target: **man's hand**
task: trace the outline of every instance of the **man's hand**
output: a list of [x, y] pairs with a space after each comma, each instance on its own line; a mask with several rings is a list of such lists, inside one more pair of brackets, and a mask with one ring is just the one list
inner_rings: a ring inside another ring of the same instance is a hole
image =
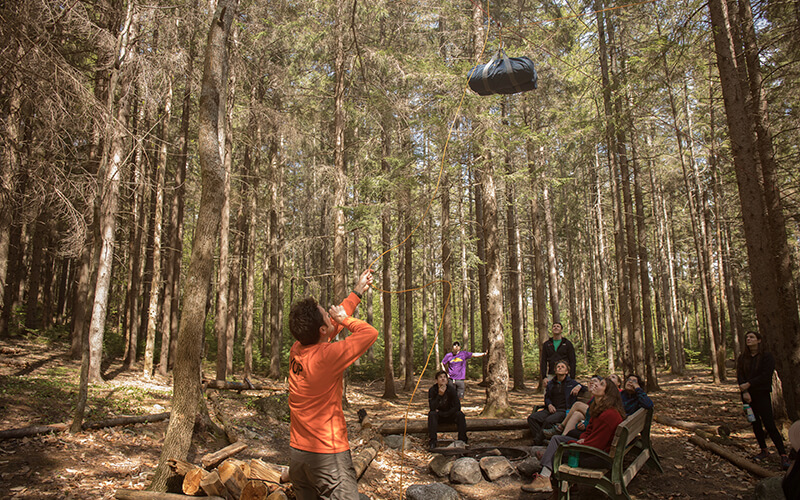
[[749, 382], [745, 382], [745, 383], [739, 385], [741, 391], [748, 391], [751, 385]]
[[581, 385], [577, 385], [571, 390], [570, 394], [574, 396], [577, 396], [581, 390], [582, 388], [582, 386]]
[[542, 380], [543, 382], [543, 387], [546, 388], [548, 384], [548, 380], [545, 376]]
[[354, 291], [355, 291], [359, 294], [363, 294], [366, 289], [370, 287], [373, 281], [373, 273], [372, 269], [367, 269], [361, 274], [359, 278], [354, 287]]
[[752, 399], [750, 394], [748, 393], [750, 392], [744, 392], [742, 394], [744, 402], [749, 403], [747, 404], [751, 403]]
[[549, 404], [547, 408], [550, 414], [552, 414], [556, 412], [557, 410], [556, 408], [553, 404]]
[[340, 305], [334, 305], [336, 306], [331, 306], [328, 312], [332, 320], [340, 324], [348, 317], [348, 315], [344, 308]]
[[442, 396], [445, 394], [446, 390], [446, 383], [444, 386], [440, 385], [439, 384], [438, 391], [439, 395]]
[[484, 352], [479, 352], [481, 353], [473, 353], [473, 357], [481, 357], [486, 355], [488, 353]]

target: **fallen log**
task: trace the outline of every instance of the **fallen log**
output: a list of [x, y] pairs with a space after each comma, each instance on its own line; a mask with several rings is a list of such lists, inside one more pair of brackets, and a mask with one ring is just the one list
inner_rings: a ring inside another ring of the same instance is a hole
[[[467, 431], [493, 431], [516, 430], [528, 430], [529, 427], [526, 419], [488, 419], [472, 418], [467, 420]], [[381, 425], [380, 429], [380, 433], [385, 435], [392, 434], [403, 434], [405, 426], [403, 420], [392, 422], [386, 422]], [[417, 419], [413, 420], [409, 419], [407, 430], [404, 431], [409, 434], [428, 433], [428, 428], [427, 420], [423, 420]], [[444, 424], [439, 424], [438, 432], [451, 432], [457, 430], [455, 423], [446, 423]]]
[[654, 414], [653, 420], [661, 424], [693, 432], [695, 432], [699, 430], [714, 435], [719, 435], [727, 438], [730, 434], [730, 431], [727, 427], [723, 426], [716, 427], [712, 425], [708, 424], [678, 420], [673, 418], [658, 414]]
[[773, 472], [749, 461], [743, 457], [730, 451], [715, 443], [710, 442], [696, 435], [689, 437], [690, 442], [704, 449], [712, 452], [724, 458], [738, 467], [755, 475], [766, 478], [778, 475], [778, 473]]
[[85, 422], [82, 426], [82, 430], [94, 429], [141, 423], [149, 423], [166, 420], [170, 417], [170, 412], [163, 412], [165, 413], [139, 416], [129, 416], [113, 418], [94, 422]]
[[248, 445], [242, 442], [236, 442], [221, 449], [215, 452], [205, 455], [201, 460], [203, 467], [210, 468], [218, 464], [227, 458], [232, 456], [248, 447]]
[[361, 477], [382, 448], [381, 444], [377, 441], [373, 440], [359, 451], [353, 459], [353, 464], [356, 474], [357, 481]]
[[[115, 498], [119, 500], [183, 500], [196, 499], [196, 497], [186, 495], [139, 490], [125, 489], [118, 489], [115, 493]], [[225, 500], [225, 497], [213, 496], [208, 496], [203, 498], [203, 500]]]
[[[86, 430], [142, 423], [154, 422], [164, 420], [169, 418], [170, 412], [151, 415], [119, 417], [115, 418], [92, 422], [84, 422], [82, 425], [82, 430]], [[0, 440], [26, 437], [53, 432], [62, 432], [68, 430], [68, 424], [62, 423], [56, 424], [40, 425], [0, 431]]]
[[259, 384], [253, 384], [248, 381], [244, 382], [236, 382], [217, 380], [203, 380], [203, 387], [207, 390], [212, 389], [241, 391], [246, 390], [262, 391], [266, 390], [273, 391], [284, 391], [288, 389], [284, 386], [274, 386]]
[[238, 437], [236, 431], [222, 411], [219, 401], [218, 392], [215, 390], [209, 393], [208, 398], [214, 411], [215, 415], [222, 425], [229, 443], [234, 443], [238, 441]]

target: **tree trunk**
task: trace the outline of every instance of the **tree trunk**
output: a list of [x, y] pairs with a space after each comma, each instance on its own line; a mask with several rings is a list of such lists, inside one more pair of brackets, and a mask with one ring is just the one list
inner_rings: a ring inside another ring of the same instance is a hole
[[[228, 115], [226, 113], [220, 116], [221, 121], [219, 134], [220, 142], [220, 153], [224, 175], [223, 193], [224, 197], [221, 214], [219, 244], [219, 261], [217, 287], [217, 297], [214, 327], [217, 342], [216, 351], [216, 380], [227, 380], [227, 324], [228, 296], [230, 288], [230, 215], [231, 173], [229, 169], [231, 165], [229, 154], [227, 147]], [[227, 98], [227, 93], [219, 96], [224, 102]], [[227, 106], [220, 102], [220, 109], [224, 110]], [[226, 88], [228, 83], [226, 77]]]
[[[382, 254], [381, 273], [381, 286], [383, 290], [381, 294], [383, 308], [382, 313], [382, 324], [384, 348], [384, 392], [381, 397], [385, 399], [397, 399], [394, 380], [392, 321], [392, 295], [389, 291], [391, 287], [391, 253], [387, 250]], [[384, 115], [382, 120], [381, 135], [381, 163], [383, 175], [389, 177], [391, 169], [388, 159], [391, 153], [391, 138], [390, 133], [391, 121], [388, 115]], [[383, 205], [381, 213], [381, 247], [387, 249], [391, 248], [391, 196], [388, 190], [384, 190], [383, 199]]]
[[[143, 374], [146, 379], [150, 378], [153, 374], [156, 333], [159, 316], [159, 306], [161, 302], [159, 298], [162, 285], [161, 258], [161, 248], [163, 221], [164, 191], [167, 165], [167, 145], [170, 139], [168, 134], [172, 105], [172, 85], [170, 80], [169, 88], [165, 101], [163, 113], [161, 113], [161, 128], [159, 140], [160, 145], [157, 163], [155, 167], [156, 171], [154, 191], [155, 200], [154, 207], [155, 207], [153, 235], [153, 269], [151, 282], [150, 297], [146, 337], [147, 341], [144, 361]], [[162, 352], [168, 352], [169, 344], [164, 345], [162, 332]]]
[[[452, 270], [452, 249], [450, 244], [452, 236], [450, 225], [450, 187], [449, 176], [446, 167], [443, 167], [441, 186], [441, 249], [442, 271], [442, 297], [446, 299], [450, 295], [452, 295], [452, 283], [453, 279]], [[445, 349], [452, 345], [453, 340], [452, 335], [452, 307], [443, 313], [441, 333]]]
[[485, 158], [480, 180], [484, 209], [484, 235], [486, 239], [486, 261], [488, 296], [488, 344], [484, 344], [488, 357], [487, 370], [486, 404], [481, 414], [485, 416], [508, 416], [510, 412], [508, 397], [508, 368], [504, 342], [501, 263], [499, 250], [497, 200], [493, 166], [490, 158]]
[[[401, 335], [405, 335], [406, 342], [405, 359], [405, 377], [404, 390], [409, 391], [414, 388], [414, 333], [413, 294], [407, 291], [399, 299], [405, 301], [405, 306], [404, 310], [405, 316], [405, 331], [401, 331]], [[411, 222], [411, 190], [409, 186], [407, 193], [408, 204], [406, 205], [407, 209], [405, 215], [405, 234], [409, 236], [403, 248], [405, 255], [403, 260], [404, 268], [404, 290], [411, 290], [413, 287], [413, 280], [412, 276], [413, 268], [413, 240], [411, 236], [413, 229]]]
[[202, 181], [202, 191], [190, 265], [188, 271], [174, 372], [174, 385], [171, 416], [155, 475], [148, 489], [152, 491], [165, 491], [170, 473], [166, 459], [185, 459], [189, 449], [195, 417], [202, 402], [200, 388], [201, 352], [206, 312], [206, 305], [213, 273], [213, 250], [218, 236], [222, 207], [225, 202], [223, 188], [226, 176], [221, 152], [224, 141], [220, 141], [219, 134], [224, 132], [225, 101], [228, 63], [227, 42], [233, 18], [238, 6], [238, 0], [220, 0], [209, 30], [199, 110], [199, 137], [198, 144]]
[[282, 171], [278, 150], [279, 141], [276, 137], [270, 164], [270, 191], [269, 230], [270, 292], [270, 326], [271, 336], [270, 378], [279, 379], [281, 375], [280, 365], [283, 333], [283, 229]]
[[344, 209], [346, 202], [346, 184], [345, 131], [346, 127], [345, 104], [346, 53], [345, 44], [346, 25], [345, 14], [345, 0], [336, 0], [335, 7], [335, 42], [334, 77], [335, 81], [334, 94], [334, 168], [333, 176], [334, 246], [333, 250], [334, 270], [334, 287], [333, 291], [334, 301], [340, 301], [346, 296], [347, 260], [346, 234]]
[[760, 330], [765, 334], [766, 348], [776, 354], [776, 365], [780, 378], [785, 381], [784, 390], [788, 416], [794, 421], [800, 414], [800, 385], [793, 382], [800, 378], [800, 329], [795, 299], [791, 307], [787, 307], [786, 296], [793, 297], [786, 288], [785, 267], [781, 259], [784, 254], [783, 249], [788, 242], [774, 233], [773, 217], [777, 217], [776, 206], [770, 206], [769, 201], [779, 201], [777, 190], [771, 189], [768, 199], [761, 182], [767, 177], [759, 164], [753, 133], [755, 126], [746, 108], [746, 94], [747, 82], [742, 82], [738, 69], [727, 4], [722, 0], [710, 0], [709, 7], [714, 34], [717, 63], [720, 75], [742, 211], [742, 216], [751, 274], [753, 297]]

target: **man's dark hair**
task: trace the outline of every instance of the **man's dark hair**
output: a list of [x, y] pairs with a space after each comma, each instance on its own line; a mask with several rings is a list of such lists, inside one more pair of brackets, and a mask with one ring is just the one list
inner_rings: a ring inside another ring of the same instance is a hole
[[457, 346], [461, 347], [461, 346], [460, 342], [456, 341], [454, 341], [452, 345], [453, 346]]
[[568, 372], [571, 369], [570, 365], [568, 361], [564, 359], [561, 359], [556, 362], [554, 366], [555, 367], [559, 364], [564, 364], [566, 367]]
[[317, 343], [320, 337], [319, 328], [325, 325], [324, 319], [318, 307], [317, 301], [313, 297], [308, 297], [293, 304], [290, 310], [289, 317], [289, 329], [293, 336], [303, 345], [309, 345]]
[[553, 322], [552, 326], [558, 325], [562, 327], [563, 330], [563, 324], [561, 322], [555, 321], [557, 322]]
[[444, 370], [440, 370], [436, 372], [434, 379], [437, 380], [441, 374], [443, 374], [447, 375], [447, 372]]
[[629, 378], [635, 378], [639, 387], [644, 387], [644, 384], [642, 379], [638, 374], [632, 373], [625, 377], [625, 381], [623, 383], [623, 390]]

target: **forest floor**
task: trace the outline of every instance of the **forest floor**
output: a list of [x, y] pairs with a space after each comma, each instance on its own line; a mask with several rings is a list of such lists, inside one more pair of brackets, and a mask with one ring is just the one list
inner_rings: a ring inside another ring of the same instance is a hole
[[[158, 460], [168, 423], [162, 422], [94, 430], [72, 435], [66, 432], [0, 441], [0, 498], [57, 499], [113, 498], [116, 488], [142, 489], [147, 485]], [[76, 397], [80, 363], [68, 359], [68, 345], [34, 337], [0, 340], [0, 430], [69, 421]], [[635, 499], [724, 498], [748, 498], [758, 480], [721, 458], [689, 443], [690, 432], [654, 423], [651, 435], [665, 473], [644, 468], [631, 483], [629, 490]], [[726, 426], [733, 430], [731, 450], [744, 456], [758, 451], [752, 432], [742, 414], [732, 373], [728, 382], [714, 386], [708, 369], [697, 368], [680, 377], [662, 374], [659, 379], [661, 390], [650, 394], [659, 413], [677, 419]], [[91, 388], [87, 420], [98, 420], [123, 415], [161, 413], [170, 408], [171, 384], [166, 380], [143, 381], [140, 370], [125, 372], [117, 359], [104, 368], [105, 382]], [[249, 447], [235, 457], [241, 459], [258, 458], [276, 464], [288, 464], [288, 422], [262, 414], [254, 401], [269, 394], [253, 391], [221, 391], [220, 399], [223, 410]], [[433, 456], [425, 450], [426, 436], [411, 436], [412, 447], [404, 454], [385, 446], [358, 483], [360, 491], [373, 499], [401, 498], [401, 491], [410, 484], [436, 482], [426, 466]], [[409, 418], [424, 418], [428, 410], [425, 392], [433, 381], [423, 381], [410, 404], [411, 392], [398, 389], [397, 401], [382, 400], [383, 380], [368, 382], [351, 382], [348, 392], [350, 407], [346, 411], [353, 450], [360, 446], [356, 412], [363, 407], [375, 423], [401, 420], [408, 409]], [[548, 497], [521, 492], [519, 487], [530, 479], [512, 476], [496, 482], [483, 481], [473, 486], [454, 485], [463, 499], [535, 499]], [[471, 447], [527, 447], [531, 441], [522, 431], [469, 433]], [[542, 395], [534, 391], [532, 380], [527, 391], [508, 393], [517, 418], [526, 418], [534, 404], [542, 402]], [[463, 409], [468, 418], [478, 416], [483, 406], [484, 390], [474, 380], [468, 384]], [[199, 463], [200, 457], [220, 447], [207, 433], [195, 434], [189, 460]], [[766, 467], [777, 474], [781, 473], [775, 449]], [[599, 498], [598, 492], [578, 490], [577, 498]], [[253, 383], [270, 383], [265, 380], [252, 379]]]

